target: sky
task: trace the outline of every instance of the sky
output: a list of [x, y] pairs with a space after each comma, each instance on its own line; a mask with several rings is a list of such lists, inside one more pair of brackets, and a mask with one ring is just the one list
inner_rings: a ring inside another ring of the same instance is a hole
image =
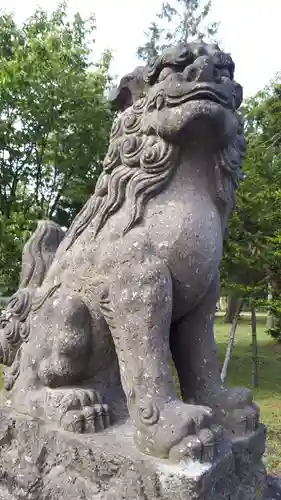
[[[235, 78], [244, 88], [244, 95], [249, 96], [265, 86], [281, 68], [281, 59], [278, 55], [281, 45], [281, 31], [280, 27], [281, 13], [281, 0], [213, 0], [213, 6], [210, 20], [221, 20], [219, 38], [225, 51], [230, 52], [236, 64], [236, 71]], [[70, 14], [79, 11], [82, 15], [87, 16], [91, 13], [95, 13], [97, 21], [97, 33], [95, 50], [97, 55], [107, 48], [112, 49], [114, 58], [111, 69], [112, 74], [120, 77], [131, 71], [140, 63], [136, 57], [136, 49], [144, 40], [143, 32], [154, 19], [162, 4], [162, 0], [68, 0]], [[56, 9], [59, 0], [0, 0], [0, 8], [10, 11], [14, 11], [19, 21], [23, 20], [31, 14], [38, 5], [48, 10]]]

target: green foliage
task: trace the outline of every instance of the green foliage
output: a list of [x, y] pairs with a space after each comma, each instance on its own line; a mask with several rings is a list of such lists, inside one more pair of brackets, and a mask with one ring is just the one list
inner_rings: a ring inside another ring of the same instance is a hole
[[25, 214], [21, 212], [13, 211], [9, 218], [0, 213], [0, 296], [8, 296], [13, 293], [19, 281], [20, 265], [20, 259], [23, 243], [26, 239], [27, 240], [36, 226], [36, 213]]
[[[95, 21], [93, 16], [84, 21], [78, 13], [72, 21], [68, 21], [66, 5], [62, 4], [49, 16], [43, 9], [37, 9], [31, 18], [21, 25], [17, 24], [12, 14], [2, 12], [0, 16], [0, 215], [2, 235], [0, 265], [1, 284], [0, 293], [8, 293], [16, 287], [21, 247], [37, 217], [47, 217], [55, 220], [63, 226], [68, 226], [85, 201], [92, 192], [97, 178], [101, 170], [102, 160], [107, 148], [107, 140], [112, 120], [112, 113], [106, 100], [105, 93], [110, 82], [108, 71], [111, 55], [105, 52], [97, 63], [91, 64], [89, 58], [94, 41]], [[12, 253], [14, 262], [13, 271], [10, 265]]]
[[280, 305], [281, 293], [281, 230], [281, 131], [281, 87], [278, 76], [276, 81], [271, 83], [266, 89], [247, 101], [242, 109], [245, 119], [245, 126], [248, 148], [244, 166], [246, 178], [241, 184], [237, 194], [237, 210], [230, 221], [228, 233], [228, 239], [225, 244], [225, 252], [222, 267], [222, 274], [225, 286], [237, 288], [242, 293], [252, 297], [261, 307], [266, 304], [269, 284], [272, 292], [272, 301], [268, 305], [270, 310], [280, 321], [275, 321], [271, 333], [275, 336], [280, 336], [281, 330], [281, 309]]
[[147, 61], [157, 56], [164, 49], [168, 47], [172, 44], [189, 41], [200, 38], [205, 38], [209, 40], [213, 40], [218, 31], [219, 23], [206, 23], [211, 8], [212, 0], [205, 1], [203, 0], [172, 0], [171, 3], [167, 2], [163, 2], [161, 11], [156, 17], [156, 21], [152, 22], [145, 33], [145, 43], [137, 49], [137, 54], [140, 59]]

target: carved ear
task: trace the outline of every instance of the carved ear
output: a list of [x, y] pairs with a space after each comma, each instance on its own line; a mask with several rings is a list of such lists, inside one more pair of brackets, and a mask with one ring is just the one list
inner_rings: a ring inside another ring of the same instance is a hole
[[144, 73], [145, 67], [137, 67], [133, 72], [126, 75], [121, 79], [119, 86], [113, 88], [109, 96], [109, 100], [113, 106], [117, 108], [119, 111], [123, 111], [132, 105], [136, 101], [144, 94], [145, 88]]
[[124, 86], [124, 83], [122, 86], [122, 79], [119, 86], [114, 87], [110, 93], [109, 95], [109, 99], [110, 103], [120, 111], [124, 111], [124, 110], [132, 105], [132, 95], [130, 90], [128, 86]]
[[243, 100], [243, 90], [242, 86], [235, 81], [234, 80], [235, 96], [235, 100], [236, 108], [237, 110], [240, 106]]

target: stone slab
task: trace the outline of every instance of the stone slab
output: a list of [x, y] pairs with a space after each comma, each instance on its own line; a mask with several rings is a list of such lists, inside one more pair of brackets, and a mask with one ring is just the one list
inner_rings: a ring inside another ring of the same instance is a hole
[[[239, 450], [240, 470], [237, 466], [237, 458], [228, 442], [221, 443], [217, 460], [214, 464], [203, 464], [191, 461], [174, 466], [167, 460], [160, 460], [141, 454], [133, 444], [131, 424], [125, 424], [111, 428], [99, 434], [78, 435], [62, 431], [27, 416], [2, 412], [0, 423], [0, 468], [2, 488], [6, 487], [14, 499], [45, 500], [174, 500], [255, 500], [263, 497], [265, 473], [259, 455], [254, 456], [250, 449], [242, 454]], [[242, 460], [247, 461], [247, 474], [241, 474]], [[263, 428], [256, 435], [256, 441], [262, 441]]]
[[279, 477], [273, 476], [268, 476], [267, 481], [267, 500], [281, 500], [281, 480]]

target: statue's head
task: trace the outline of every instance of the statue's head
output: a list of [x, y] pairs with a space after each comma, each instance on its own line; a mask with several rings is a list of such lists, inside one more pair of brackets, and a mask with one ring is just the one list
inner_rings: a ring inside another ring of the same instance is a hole
[[149, 134], [154, 132], [167, 141], [191, 148], [210, 148], [215, 151], [226, 146], [232, 141], [241, 125], [236, 113], [243, 99], [242, 87], [234, 79], [234, 64], [230, 55], [221, 51], [217, 45], [199, 41], [191, 43], [182, 43], [175, 47], [165, 50], [163, 54], [155, 59], [142, 70], [142, 84], [141, 80], [141, 71], [139, 67], [121, 80], [119, 87], [115, 90], [114, 99], [120, 110], [124, 110], [145, 94], [147, 102], [142, 122], [142, 131]]
[[112, 127], [108, 151], [104, 161], [104, 169], [97, 183], [95, 193], [71, 227], [69, 234], [70, 245], [93, 219], [97, 233], [107, 220], [127, 199], [128, 223], [125, 227], [126, 232], [142, 219], [147, 202], [167, 186], [179, 163], [187, 159], [189, 155], [208, 163], [208, 170], [213, 172], [215, 196], [225, 214], [229, 214], [234, 205], [234, 191], [241, 175], [241, 165], [245, 149], [242, 119], [237, 111], [242, 101], [242, 88], [234, 79], [234, 64], [230, 55], [221, 51], [217, 45], [199, 42], [183, 43], [169, 49], [146, 66], [137, 68], [131, 73], [123, 77], [119, 85], [111, 94], [111, 101], [119, 111]]
[[201, 150], [207, 148], [216, 151], [227, 146], [237, 134], [238, 123], [236, 112], [242, 101], [242, 88], [234, 79], [234, 64], [230, 56], [222, 51], [215, 45], [208, 45], [200, 41], [189, 44], [181, 44], [176, 47], [165, 51], [162, 56], [158, 57], [148, 66], [145, 78], [148, 84], [147, 92], [148, 100], [147, 107], [143, 122], [143, 129], [155, 129], [160, 136], [169, 142], [178, 143], [183, 147], [194, 148]]

